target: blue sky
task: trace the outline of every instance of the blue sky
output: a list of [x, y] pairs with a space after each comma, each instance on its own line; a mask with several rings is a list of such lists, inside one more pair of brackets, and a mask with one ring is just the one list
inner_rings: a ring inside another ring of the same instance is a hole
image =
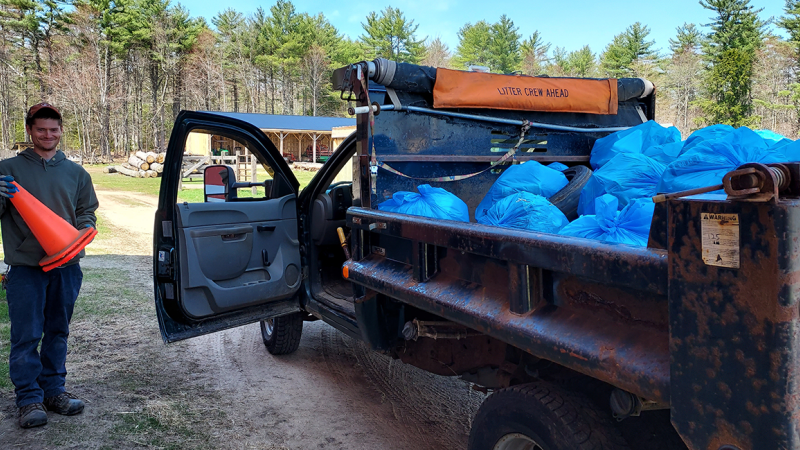
[[[379, 11], [388, 6], [400, 7], [408, 19], [419, 25], [417, 37], [440, 37], [454, 52], [458, 43], [457, 32], [462, 25], [483, 20], [495, 23], [503, 13], [511, 18], [524, 38], [538, 29], [545, 41], [572, 51], [588, 44], [594, 53], [600, 53], [613, 37], [635, 22], [640, 21], [651, 29], [650, 38], [656, 41], [655, 47], [666, 53], [669, 38], [674, 37], [676, 28], [685, 22], [703, 25], [710, 22], [711, 12], [701, 7], [697, 0], [654, 0], [646, 1], [620, 0], [611, 2], [612, 6], [601, 0], [568, 0], [561, 2], [490, 0], [409, 0], [391, 2], [378, 0], [365, 3], [359, 0], [322, 2], [309, 0], [293, 0], [297, 11], [313, 14], [322, 12], [339, 31], [356, 40], [363, 32], [361, 25], [369, 11]], [[223, 2], [207, 0], [184, 0], [183, 5], [188, 8], [193, 17], [204, 16], [208, 21], [222, 9], [230, 8], [248, 15], [260, 6], [266, 10], [275, 3], [251, 0], [227, 0]], [[783, 15], [784, 0], [751, 0], [750, 5], [764, 9], [759, 16], [764, 20]], [[785, 37], [785, 32], [771, 24], [771, 31]]]

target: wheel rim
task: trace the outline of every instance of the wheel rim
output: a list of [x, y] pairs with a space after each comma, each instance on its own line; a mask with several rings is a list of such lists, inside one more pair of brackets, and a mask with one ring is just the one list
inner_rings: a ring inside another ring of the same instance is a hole
[[529, 436], [519, 433], [511, 433], [504, 436], [494, 445], [493, 450], [547, 450], [545, 447]]
[[269, 339], [273, 333], [274, 327], [274, 319], [268, 319], [261, 322], [262, 326], [262, 331], [266, 339]]

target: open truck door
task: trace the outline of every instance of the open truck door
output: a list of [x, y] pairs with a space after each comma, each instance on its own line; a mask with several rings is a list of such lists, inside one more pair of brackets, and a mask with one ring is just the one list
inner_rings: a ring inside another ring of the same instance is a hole
[[[154, 229], [154, 282], [156, 308], [163, 340], [172, 342], [300, 311], [298, 293], [303, 280], [298, 236], [297, 199], [299, 184], [277, 149], [259, 128], [224, 113], [184, 112], [177, 117], [166, 153]], [[206, 152], [223, 148], [233, 154], [235, 149], [249, 150], [265, 173], [259, 173], [262, 182], [236, 181], [236, 171], [224, 163], [235, 165], [235, 159], [221, 157], [211, 161]], [[184, 190], [181, 201], [178, 197], [182, 184], [200, 184], [196, 182], [183, 182], [191, 172], [206, 167], [202, 189]], [[199, 151], [202, 156], [183, 155], [187, 151]]]

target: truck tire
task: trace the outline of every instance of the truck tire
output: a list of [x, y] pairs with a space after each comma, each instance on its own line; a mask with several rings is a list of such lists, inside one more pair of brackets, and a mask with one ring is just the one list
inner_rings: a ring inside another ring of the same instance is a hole
[[550, 202], [560, 209], [571, 222], [578, 217], [577, 210], [581, 191], [592, 176], [592, 170], [584, 166], [576, 166], [562, 171], [570, 183], [566, 186], [549, 198]]
[[535, 382], [496, 391], [485, 400], [479, 409], [473, 423], [469, 439], [469, 450], [631, 450], [611, 419], [610, 411], [605, 413], [594, 406], [592, 402], [580, 394], [564, 390], [548, 382]]
[[275, 355], [284, 355], [292, 353], [298, 349], [302, 335], [303, 319], [302, 313], [295, 313], [277, 317], [260, 321], [262, 338], [265, 346], [270, 354]]

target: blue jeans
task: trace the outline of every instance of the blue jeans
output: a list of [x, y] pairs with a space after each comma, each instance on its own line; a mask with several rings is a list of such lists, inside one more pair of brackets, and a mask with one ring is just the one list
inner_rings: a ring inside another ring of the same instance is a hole
[[[65, 391], [67, 343], [69, 324], [82, 281], [82, 272], [78, 264], [62, 267], [46, 273], [39, 267], [13, 266], [9, 270], [6, 289], [11, 327], [10, 377], [15, 387], [17, 407], [43, 402], [43, 398], [57, 396]], [[36, 350], [41, 339], [41, 354]]]

